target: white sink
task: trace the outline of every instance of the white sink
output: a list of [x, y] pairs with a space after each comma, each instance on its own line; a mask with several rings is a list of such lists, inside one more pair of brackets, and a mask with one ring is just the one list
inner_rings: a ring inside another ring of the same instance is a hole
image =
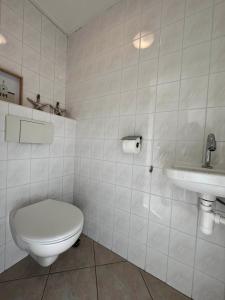
[[198, 167], [174, 166], [176, 167], [166, 168], [165, 173], [168, 177], [172, 183], [182, 188], [203, 194], [207, 194], [208, 196], [212, 196], [225, 197], [225, 172], [219, 170], [203, 168], [202, 167]]

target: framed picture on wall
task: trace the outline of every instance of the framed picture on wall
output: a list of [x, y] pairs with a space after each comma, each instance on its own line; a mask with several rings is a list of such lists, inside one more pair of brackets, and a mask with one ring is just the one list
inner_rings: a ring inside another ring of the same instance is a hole
[[9, 102], [15, 104], [22, 105], [22, 96], [23, 82], [23, 78], [20, 76], [10, 71], [4, 69], [0, 67], [0, 100]]

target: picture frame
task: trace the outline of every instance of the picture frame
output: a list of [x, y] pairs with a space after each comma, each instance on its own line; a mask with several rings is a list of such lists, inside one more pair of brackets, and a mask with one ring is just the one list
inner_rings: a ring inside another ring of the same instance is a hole
[[15, 73], [0, 67], [0, 100], [19, 105], [22, 105], [23, 100], [23, 77]]

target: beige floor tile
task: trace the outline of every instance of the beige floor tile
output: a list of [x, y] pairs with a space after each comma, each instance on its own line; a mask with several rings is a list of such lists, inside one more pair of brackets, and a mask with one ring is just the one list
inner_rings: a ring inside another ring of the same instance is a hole
[[47, 276], [39, 276], [41, 277], [36, 277], [27, 279], [23, 279], [12, 281], [1, 283], [0, 284], [0, 299], [5, 300], [41, 300]]
[[50, 267], [42, 267], [38, 264], [29, 256], [28, 256], [13, 266], [2, 273], [0, 275], [0, 282], [16, 279], [28, 278], [33, 276], [40, 275], [48, 274], [49, 272]]
[[96, 266], [97, 275], [97, 279], [99, 300], [134, 300], [148, 300], [152, 299], [150, 296], [145, 284], [139, 271], [136, 267], [127, 262], [119, 263], [101, 266]]
[[97, 298], [96, 280], [95, 273], [95, 268], [86, 268], [84, 269], [76, 270], [65, 272], [58, 273], [50, 275], [45, 289], [43, 300], [73, 300], [77, 299], [82, 300], [96, 300]]
[[96, 265], [100, 265], [114, 263], [124, 261], [126, 260], [115, 253], [109, 250], [103, 246], [95, 242], [94, 243], [95, 259]]
[[154, 300], [189, 300], [191, 299], [182, 294], [177, 291], [168, 285], [150, 274], [143, 271], [141, 271], [141, 272], [153, 299]]
[[79, 247], [75, 248], [71, 248], [67, 251], [59, 256], [59, 257], [56, 261], [52, 266], [50, 270], [51, 273], [56, 272], [81, 268], [95, 266], [94, 259], [93, 241], [87, 237], [83, 235], [82, 234], [81, 241]]

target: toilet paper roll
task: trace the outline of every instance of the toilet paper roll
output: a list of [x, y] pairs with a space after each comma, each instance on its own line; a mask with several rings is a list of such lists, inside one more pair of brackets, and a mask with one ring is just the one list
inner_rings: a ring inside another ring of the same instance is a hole
[[140, 152], [141, 148], [141, 140], [139, 137], [135, 139], [130, 139], [124, 140], [122, 141], [122, 145], [123, 151], [124, 153], [137, 154]]

